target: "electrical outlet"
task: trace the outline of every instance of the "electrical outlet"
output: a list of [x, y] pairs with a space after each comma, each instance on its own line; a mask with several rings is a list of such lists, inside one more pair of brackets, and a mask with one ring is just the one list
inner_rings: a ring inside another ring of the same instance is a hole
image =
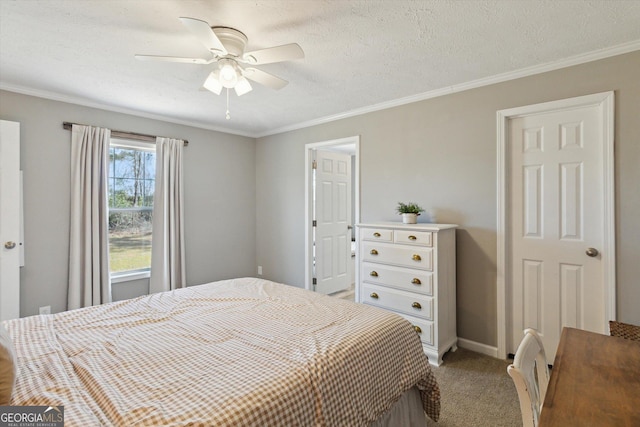
[[39, 307], [39, 314], [43, 315], [46, 314], [51, 314], [51, 306], [41, 306], [43, 307]]
[[258, 266], [258, 271], [257, 269], [258, 275], [262, 275], [263, 273], [262, 266]]

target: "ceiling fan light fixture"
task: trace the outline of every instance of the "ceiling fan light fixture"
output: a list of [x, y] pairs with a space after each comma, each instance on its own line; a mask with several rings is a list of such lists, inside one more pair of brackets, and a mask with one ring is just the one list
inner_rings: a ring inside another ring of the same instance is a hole
[[203, 85], [204, 88], [216, 94], [216, 95], [220, 95], [221, 91], [222, 91], [223, 87], [221, 83], [216, 75], [216, 72], [211, 72], [206, 80]]
[[230, 60], [227, 59], [219, 61], [220, 69], [219, 76], [219, 80], [223, 87], [228, 88], [234, 88], [238, 81], [238, 74], [235, 63]]
[[237, 95], [237, 96], [241, 96], [247, 93], [252, 90], [252, 88], [249, 82], [245, 77], [241, 76], [238, 80], [237, 84], [234, 88]]
[[226, 97], [227, 101], [226, 119], [230, 119], [229, 106], [229, 93], [232, 88], [239, 97], [253, 90], [249, 81], [277, 90], [287, 85], [287, 81], [262, 70], [250, 67], [244, 68], [240, 64], [257, 65], [267, 64], [304, 58], [304, 52], [298, 44], [293, 43], [245, 52], [248, 40], [247, 36], [235, 28], [220, 26], [211, 26], [205, 21], [188, 17], [179, 17], [182, 23], [200, 42], [211, 54], [206, 58], [191, 58], [151, 55], [135, 55], [136, 59], [145, 60], [199, 64], [207, 65], [216, 62], [218, 67], [209, 74], [203, 85], [204, 88], [218, 95], [222, 93], [223, 89], [227, 89]]

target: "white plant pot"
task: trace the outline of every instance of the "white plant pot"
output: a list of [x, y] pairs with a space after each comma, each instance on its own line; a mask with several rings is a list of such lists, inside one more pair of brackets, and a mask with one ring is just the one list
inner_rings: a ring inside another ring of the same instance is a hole
[[402, 219], [404, 224], [416, 224], [417, 222], [417, 214], [413, 213], [403, 213], [402, 215]]

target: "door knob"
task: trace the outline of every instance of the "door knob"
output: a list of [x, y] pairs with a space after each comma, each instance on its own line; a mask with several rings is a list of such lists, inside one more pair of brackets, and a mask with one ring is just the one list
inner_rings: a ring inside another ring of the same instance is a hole
[[16, 243], [11, 241], [7, 241], [6, 243], [5, 241], [4, 247], [7, 249], [14, 249], [16, 247]]
[[591, 247], [586, 250], [586, 254], [590, 257], [596, 257], [599, 253], [600, 252], [596, 249]]

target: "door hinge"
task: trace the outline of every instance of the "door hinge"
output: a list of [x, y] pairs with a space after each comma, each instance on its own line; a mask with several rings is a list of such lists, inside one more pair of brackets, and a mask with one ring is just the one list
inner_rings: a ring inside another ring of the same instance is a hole
[[317, 169], [317, 161], [315, 160], [313, 160], [312, 165], [312, 169]]
[[313, 291], [316, 291], [317, 282], [316, 278], [312, 278]]
[[315, 227], [317, 226], [317, 220], [312, 220], [312, 226]]

